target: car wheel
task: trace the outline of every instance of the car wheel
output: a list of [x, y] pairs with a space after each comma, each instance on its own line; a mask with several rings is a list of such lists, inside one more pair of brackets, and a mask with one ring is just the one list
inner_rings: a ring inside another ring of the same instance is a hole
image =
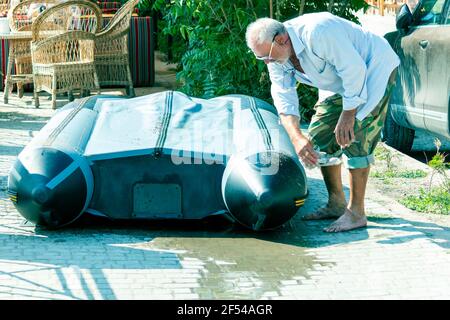
[[414, 141], [415, 131], [411, 129], [398, 125], [394, 120], [391, 114], [390, 106], [389, 107], [386, 118], [384, 127], [382, 133], [382, 140], [388, 145], [404, 153], [410, 152]]

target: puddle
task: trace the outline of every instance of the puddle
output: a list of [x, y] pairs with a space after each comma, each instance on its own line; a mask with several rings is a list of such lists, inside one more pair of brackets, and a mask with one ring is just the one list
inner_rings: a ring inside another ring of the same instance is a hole
[[216, 234], [210, 235], [206, 234], [185, 236], [180, 235], [175, 237], [157, 237], [145, 245], [149, 249], [176, 251], [183, 268], [197, 268], [201, 276], [199, 283], [199, 288], [195, 288], [195, 292], [199, 295], [200, 299], [209, 299], [213, 298], [222, 299], [258, 299], [268, 292], [278, 292], [283, 280], [295, 280], [294, 277], [307, 277], [307, 272], [313, 269], [313, 265], [317, 263], [312, 255], [303, 247], [285, 243], [292, 243], [292, 239], [283, 240], [282, 232], [278, 232], [275, 236], [271, 235], [258, 238], [248, 234], [224, 234], [222, 238]]

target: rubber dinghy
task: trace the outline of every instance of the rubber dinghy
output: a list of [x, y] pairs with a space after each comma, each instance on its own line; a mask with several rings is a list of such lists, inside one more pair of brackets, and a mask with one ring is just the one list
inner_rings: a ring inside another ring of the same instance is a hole
[[115, 219], [199, 219], [216, 214], [226, 214], [252, 230], [274, 229], [293, 217], [304, 202], [308, 192], [305, 172], [286, 133], [281, 125], [275, 108], [262, 100], [244, 95], [228, 95], [207, 100], [190, 97], [180, 92], [167, 91], [130, 99], [119, 97], [100, 95], [74, 101], [61, 108], [23, 150], [10, 171], [8, 182], [8, 195], [22, 216], [33, 223], [52, 228], [68, 225], [86, 212]]

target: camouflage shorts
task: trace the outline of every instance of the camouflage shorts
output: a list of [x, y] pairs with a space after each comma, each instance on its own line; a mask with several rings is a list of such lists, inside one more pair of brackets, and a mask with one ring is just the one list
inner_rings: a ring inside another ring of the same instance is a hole
[[316, 113], [312, 118], [309, 128], [309, 135], [312, 142], [324, 152], [331, 156], [340, 157], [345, 154], [347, 159], [346, 164], [349, 169], [365, 168], [374, 162], [373, 152], [380, 139], [386, 116], [388, 103], [394, 85], [395, 75], [394, 71], [390, 78], [384, 95], [373, 111], [362, 120], [355, 119], [354, 131], [355, 141], [348, 147], [341, 149], [336, 140], [334, 131], [342, 111], [342, 98], [338, 93], [315, 105]]

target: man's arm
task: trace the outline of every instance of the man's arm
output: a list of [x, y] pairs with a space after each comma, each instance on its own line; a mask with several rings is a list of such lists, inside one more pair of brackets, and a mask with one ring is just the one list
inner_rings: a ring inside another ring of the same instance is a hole
[[311, 143], [302, 133], [299, 126], [299, 121], [300, 117], [298, 109], [299, 107], [298, 97], [296, 89], [296, 80], [293, 74], [285, 74], [280, 66], [269, 62], [268, 67], [271, 83], [271, 94], [278, 112], [282, 124], [288, 134], [298, 156], [304, 163], [311, 166], [316, 164], [318, 159]]
[[281, 122], [287, 133], [294, 147], [297, 154], [302, 161], [306, 164], [312, 166], [316, 165], [318, 158], [312, 144], [306, 136], [302, 132], [299, 125], [299, 117], [292, 115], [279, 114]]

